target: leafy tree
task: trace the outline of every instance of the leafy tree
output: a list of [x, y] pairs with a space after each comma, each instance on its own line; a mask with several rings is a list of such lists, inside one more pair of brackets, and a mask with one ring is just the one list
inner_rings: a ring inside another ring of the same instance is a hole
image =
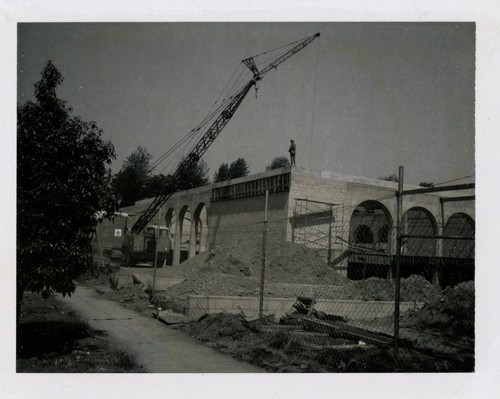
[[176, 191], [181, 191], [205, 185], [209, 183], [208, 173], [210, 172], [207, 163], [202, 159], [198, 160], [193, 157], [185, 156], [179, 164], [174, 185]]
[[244, 158], [238, 158], [238, 159], [231, 163], [231, 164], [229, 168], [229, 174], [231, 179], [247, 176], [249, 173], [249, 168]]
[[230, 175], [229, 166], [227, 163], [222, 163], [219, 167], [218, 171], [214, 174], [214, 182], [220, 182], [231, 179]]
[[399, 177], [395, 174], [394, 173], [388, 176], [379, 177], [378, 179], [381, 180], [393, 182], [397, 182], [399, 181]]
[[121, 170], [114, 176], [112, 184], [114, 191], [121, 200], [121, 206], [128, 206], [133, 205], [136, 201], [147, 198], [155, 197], [161, 193], [170, 190], [180, 191], [207, 184], [209, 182], [208, 175], [209, 170], [206, 162], [202, 160], [195, 162], [189, 157], [184, 157], [179, 164], [176, 182], [171, 175], [151, 175], [150, 168], [150, 162], [152, 157], [146, 149], [139, 146], [124, 162]]
[[219, 182], [240, 177], [247, 176], [250, 171], [245, 159], [243, 158], [239, 158], [233, 162], [232, 162], [230, 166], [226, 163], [222, 163], [219, 167], [219, 170], [215, 173], [214, 178], [214, 182]]
[[161, 174], [151, 176], [147, 179], [143, 189], [143, 198], [152, 198], [157, 196], [161, 193], [168, 189], [173, 183], [171, 175], [166, 175]]
[[119, 197], [121, 206], [128, 206], [133, 205], [136, 201], [147, 197], [145, 194], [145, 188], [150, 177], [150, 162], [152, 157], [148, 151], [140, 145], [124, 162], [122, 168], [113, 178], [112, 185], [115, 192]]
[[[381, 180], [395, 182], [399, 182], [399, 177], [394, 173], [388, 176], [380, 177], [377, 179]], [[419, 183], [419, 186], [426, 187], [434, 187], [434, 183], [430, 182], [426, 182], [424, 181]]]
[[275, 157], [272, 161], [267, 167], [266, 165], [266, 171], [282, 168], [290, 166], [290, 160], [285, 156], [278, 156], [280, 157]]
[[89, 269], [92, 263], [91, 244], [96, 225], [96, 213], [101, 210], [111, 213], [116, 210], [116, 204], [109, 187], [111, 175], [108, 166], [116, 155], [111, 142], [104, 142], [101, 137], [102, 132], [94, 122], [85, 122], [71, 115], [73, 109], [56, 96], [56, 88], [63, 82], [63, 77], [50, 60], [42, 71], [41, 80], [35, 84], [35, 99], [17, 108], [17, 304], [18, 318], [24, 291], [41, 293], [45, 299], [53, 293], [71, 294], [75, 289], [74, 279]]

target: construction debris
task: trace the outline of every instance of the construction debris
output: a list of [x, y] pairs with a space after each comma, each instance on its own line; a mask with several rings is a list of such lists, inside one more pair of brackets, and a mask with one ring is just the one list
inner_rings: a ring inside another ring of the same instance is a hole
[[329, 314], [315, 309], [314, 306], [316, 304], [316, 300], [314, 298], [306, 297], [299, 296], [293, 306], [295, 310], [283, 316], [280, 320], [280, 324], [289, 325], [297, 325], [302, 323], [302, 319], [307, 316], [316, 318], [319, 320], [344, 321], [344, 318], [341, 316]]
[[170, 310], [166, 310], [164, 311], [155, 312], [154, 311], [153, 316], [159, 320], [169, 325], [190, 323], [192, 320], [184, 315], [177, 313], [174, 312]]
[[[346, 322], [332, 321], [327, 322], [313, 319], [305, 316], [302, 320], [302, 325], [305, 331], [308, 331], [328, 334], [334, 338], [346, 339], [387, 348], [392, 346], [394, 343], [394, 338], [388, 335], [353, 326]], [[404, 344], [406, 348], [411, 347], [411, 343], [405, 340]]]

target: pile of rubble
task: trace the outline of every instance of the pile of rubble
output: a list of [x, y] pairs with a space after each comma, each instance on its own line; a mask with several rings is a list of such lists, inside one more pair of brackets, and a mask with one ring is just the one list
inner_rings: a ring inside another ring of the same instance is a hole
[[[395, 293], [395, 288], [394, 281], [389, 279], [382, 279], [373, 277], [363, 280], [354, 281], [336, 290], [335, 295], [340, 299], [345, 299], [371, 301], [394, 301]], [[403, 277], [400, 281], [400, 300], [403, 302], [409, 301], [426, 302], [440, 298], [441, 294], [441, 288], [432, 284], [422, 276], [413, 275], [405, 279]]]
[[404, 327], [413, 327], [422, 330], [436, 330], [449, 336], [461, 336], [473, 339], [474, 337], [475, 297], [474, 281], [468, 281], [459, 284], [452, 288], [449, 287], [444, 290], [441, 296], [430, 301], [419, 311], [411, 314], [404, 319]]

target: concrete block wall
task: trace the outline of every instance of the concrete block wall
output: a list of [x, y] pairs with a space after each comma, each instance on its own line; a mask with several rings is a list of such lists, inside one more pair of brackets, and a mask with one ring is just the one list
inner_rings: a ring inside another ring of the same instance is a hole
[[[239, 241], [247, 242], [254, 245], [261, 243], [265, 208], [265, 195], [229, 200], [220, 201], [212, 203], [208, 217], [209, 221], [209, 249], [218, 244], [232, 244]], [[288, 192], [271, 193], [268, 200], [268, 239], [285, 241], [286, 237], [284, 233], [288, 214]], [[283, 234], [279, 232], [283, 230]]]
[[290, 216], [293, 216], [293, 207], [297, 198], [308, 199], [330, 203], [339, 204], [343, 203], [347, 185], [345, 181], [337, 180], [328, 177], [320, 172], [310, 171], [299, 168], [292, 168], [290, 196], [291, 201], [290, 202]]
[[[247, 320], [257, 319], [259, 315], [259, 297], [215, 296], [188, 296], [188, 316], [192, 319], [197, 319], [205, 314], [222, 313], [239, 314], [243, 313]], [[314, 307], [318, 310], [326, 313], [344, 317], [348, 320], [367, 320], [394, 315], [394, 303], [389, 301], [367, 301], [345, 300], [318, 300]], [[264, 298], [263, 307], [263, 311], [264, 315], [274, 315], [276, 322], [285, 315], [294, 311], [293, 306], [297, 298]], [[423, 307], [425, 303], [417, 302], [402, 302], [400, 305], [400, 311], [415, 310]]]
[[[395, 194], [398, 188], [398, 183], [362, 177], [340, 175], [332, 172], [312, 171], [299, 168], [292, 168], [289, 208], [289, 216], [293, 215], [295, 199], [301, 198], [332, 203], [341, 203], [343, 207], [342, 218], [343, 227], [342, 238], [346, 241], [350, 241], [350, 226], [352, 214], [355, 208], [364, 201], [372, 200], [380, 202], [388, 211], [392, 220], [392, 229], [395, 229], [397, 206], [397, 200]], [[433, 220], [438, 227], [438, 233], [442, 233], [443, 225], [441, 218], [441, 210], [440, 197], [458, 195], [452, 192], [448, 193], [425, 194], [404, 196], [402, 214], [414, 207], [423, 207], [432, 214]], [[475, 220], [474, 209], [474, 202], [454, 202], [446, 203], [444, 207], [444, 223], [455, 213], [464, 213]], [[405, 184], [404, 189], [416, 189], [422, 187], [410, 184]], [[288, 238], [291, 239], [291, 225], [288, 225]], [[333, 247], [334, 252], [338, 254], [339, 248]], [[392, 242], [390, 247], [394, 248], [396, 243]], [[392, 234], [393, 242], [396, 234]]]
[[[333, 210], [335, 218], [332, 228], [333, 239], [332, 244], [332, 260], [341, 255], [347, 249], [346, 245], [335, 241], [335, 236], [340, 236], [347, 241], [345, 230], [344, 213], [343, 209], [347, 187], [347, 182], [327, 175], [323, 172], [306, 170], [301, 168], [292, 168], [289, 206], [288, 213], [289, 217], [293, 217], [296, 201], [296, 199], [305, 199], [340, 205]], [[292, 225], [288, 222], [287, 229], [288, 240], [292, 240]], [[337, 269], [342, 270], [347, 267], [347, 260], [337, 265]], [[304, 234], [311, 234], [311, 232], [307, 232]], [[321, 230], [317, 226], [316, 230]]]

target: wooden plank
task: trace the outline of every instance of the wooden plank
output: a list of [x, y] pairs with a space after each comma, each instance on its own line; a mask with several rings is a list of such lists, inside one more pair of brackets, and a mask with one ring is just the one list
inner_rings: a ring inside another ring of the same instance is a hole
[[326, 333], [335, 338], [343, 338], [358, 341], [362, 341], [368, 344], [371, 344], [383, 347], [390, 347], [393, 343], [393, 339], [390, 337], [357, 327], [351, 326], [344, 322], [324, 322], [308, 318], [303, 318], [303, 326], [306, 331], [312, 331]]

